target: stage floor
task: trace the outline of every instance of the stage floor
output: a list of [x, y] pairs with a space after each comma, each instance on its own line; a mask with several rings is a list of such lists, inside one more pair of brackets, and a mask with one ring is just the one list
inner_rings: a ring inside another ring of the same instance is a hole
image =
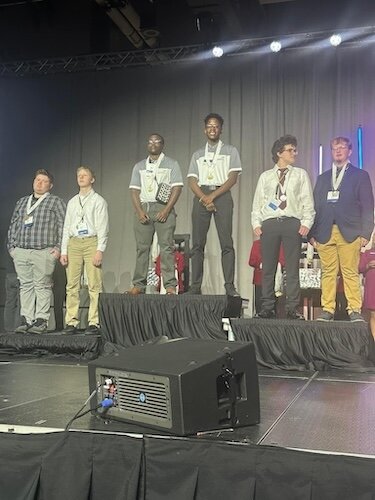
[[[373, 429], [375, 418], [375, 373], [354, 373], [338, 371], [320, 372], [290, 372], [261, 369], [259, 373], [261, 416], [261, 424], [232, 430], [210, 431], [190, 438], [221, 440], [283, 447], [320, 452], [361, 455], [375, 457], [375, 436]], [[87, 366], [73, 361], [39, 360], [32, 358], [18, 361], [0, 361], [0, 430], [20, 432], [42, 432], [47, 429], [62, 429], [89, 396]], [[89, 414], [72, 424], [72, 429], [155, 435], [167, 435], [162, 432], [121, 422], [112, 421], [108, 423]]]

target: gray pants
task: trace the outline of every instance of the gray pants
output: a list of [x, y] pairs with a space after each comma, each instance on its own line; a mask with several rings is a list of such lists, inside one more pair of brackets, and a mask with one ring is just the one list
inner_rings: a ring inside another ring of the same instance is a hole
[[26, 321], [30, 324], [35, 320], [39, 318], [48, 321], [50, 314], [53, 281], [52, 276], [55, 266], [56, 260], [52, 254], [50, 248], [40, 250], [26, 249], [16, 247], [13, 254], [14, 263], [18, 278], [20, 282], [20, 293], [21, 315], [25, 317]]
[[174, 288], [177, 284], [175, 273], [174, 244], [174, 235], [176, 224], [176, 215], [173, 208], [165, 223], [156, 221], [156, 216], [165, 206], [156, 202], [141, 205], [147, 213], [150, 219], [146, 224], [141, 224], [136, 213], [134, 217], [134, 230], [137, 248], [136, 261], [136, 266], [133, 277], [133, 286], [134, 286], [144, 291], [147, 284], [147, 274], [149, 266], [149, 256], [154, 234], [156, 232], [160, 248], [161, 266], [161, 273], [163, 280], [164, 288]]
[[[200, 290], [203, 278], [204, 249], [206, 244], [207, 236], [212, 216], [213, 215], [220, 243], [222, 255], [222, 267], [226, 286], [234, 284], [235, 258], [235, 254], [233, 246], [232, 231], [233, 207], [233, 202], [230, 190], [214, 200], [217, 212], [210, 212], [199, 202], [198, 198], [194, 197], [192, 216], [192, 250], [191, 254], [192, 270], [191, 288]], [[202, 186], [202, 190], [207, 194], [210, 193]]]

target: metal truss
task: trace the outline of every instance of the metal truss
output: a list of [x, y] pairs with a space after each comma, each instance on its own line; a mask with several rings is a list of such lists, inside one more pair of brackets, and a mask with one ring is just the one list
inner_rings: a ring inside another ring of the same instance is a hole
[[5, 76], [22, 77], [32, 75], [44, 75], [60, 73], [72, 73], [92, 71], [101, 71], [140, 66], [149, 66], [167, 64], [180, 61], [187, 61], [196, 60], [207, 48], [199, 45], [191, 46], [121, 52], [73, 56], [71, 57], [43, 58], [28, 61], [0, 62], [0, 76], [7, 77]]
[[[62, 73], [70, 73], [100, 71], [131, 67], [163, 65], [178, 62], [187, 62], [205, 60], [213, 57], [211, 51], [213, 45], [196, 45], [131, 51], [99, 54], [82, 55], [67, 57], [43, 58], [27, 61], [0, 62], [0, 77], [21, 77], [35, 75], [44, 75]], [[329, 44], [328, 40], [333, 32], [320, 32], [292, 34], [279, 37], [284, 50], [313, 48], [320, 49]], [[237, 56], [241, 55], [265, 53], [269, 52], [269, 43], [275, 39], [273, 37], [246, 39], [227, 42], [220, 44], [224, 50], [225, 56]], [[375, 26], [360, 27], [343, 30], [343, 46], [362, 46], [375, 43]]]

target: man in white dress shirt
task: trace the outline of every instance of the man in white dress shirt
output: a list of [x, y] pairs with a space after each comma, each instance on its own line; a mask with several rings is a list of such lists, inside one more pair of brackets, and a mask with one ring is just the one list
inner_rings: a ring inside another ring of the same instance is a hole
[[64, 225], [60, 263], [66, 267], [67, 278], [66, 315], [65, 319], [66, 325], [64, 332], [68, 334], [75, 334], [79, 320], [80, 288], [82, 273], [85, 268], [87, 277], [90, 302], [88, 316], [88, 326], [85, 333], [89, 335], [97, 335], [99, 331], [98, 302], [99, 294], [102, 289], [102, 264], [103, 254], [106, 248], [108, 236], [108, 211], [106, 201], [92, 188], [95, 181], [95, 175], [89, 167], [82, 166], [77, 169], [77, 181], [79, 188], [79, 193], [72, 198], [68, 203]]
[[267, 319], [275, 317], [275, 305], [274, 284], [281, 242], [285, 252], [286, 284], [286, 313], [288, 319], [304, 319], [297, 309], [300, 301], [299, 264], [301, 249], [301, 239], [307, 235], [314, 221], [315, 214], [312, 187], [308, 174], [304, 169], [293, 166], [297, 156], [297, 139], [293, 136], [287, 135], [277, 139], [272, 148], [272, 157], [275, 164], [273, 168], [262, 173], [259, 179], [254, 197], [251, 217], [254, 234], [261, 239], [262, 249], [262, 307], [258, 317]]

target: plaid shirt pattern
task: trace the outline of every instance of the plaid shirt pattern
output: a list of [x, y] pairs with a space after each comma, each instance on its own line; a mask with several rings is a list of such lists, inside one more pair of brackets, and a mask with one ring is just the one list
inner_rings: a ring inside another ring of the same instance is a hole
[[27, 213], [27, 204], [29, 196], [23, 197], [17, 202], [12, 216], [8, 233], [8, 250], [10, 251], [16, 247], [27, 249], [40, 249], [57, 247], [60, 251], [61, 246], [62, 234], [66, 208], [65, 202], [60, 198], [50, 193], [32, 213], [33, 219], [33, 223], [30, 227], [24, 224]]

